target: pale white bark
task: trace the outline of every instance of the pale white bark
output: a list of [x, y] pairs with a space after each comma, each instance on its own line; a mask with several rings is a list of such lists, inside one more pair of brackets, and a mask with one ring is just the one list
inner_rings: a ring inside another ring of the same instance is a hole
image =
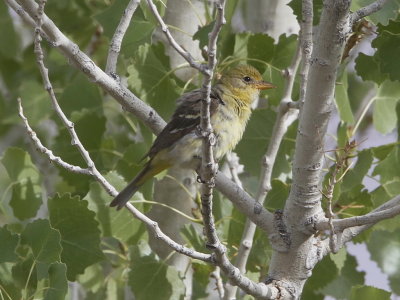
[[388, 1], [389, 0], [377, 0], [362, 8], [351, 14], [351, 23], [353, 24], [359, 20], [380, 10]]
[[282, 218], [284, 226], [282, 226], [282, 245], [286, 246], [273, 253], [268, 276], [274, 280], [291, 282], [293, 299], [299, 297], [304, 284], [319, 256], [314, 254], [320, 252], [318, 239], [306, 232], [303, 225], [309, 220], [323, 213], [320, 205], [321, 195], [320, 191], [321, 171], [323, 155], [322, 141], [325, 135], [331, 109], [337, 70], [347, 33], [350, 29], [349, 24], [349, 13], [350, 1], [341, 0], [333, 2], [325, 1], [320, 23], [311, 58], [312, 63], [309, 71], [304, 103], [301, 109], [293, 167], [293, 181], [290, 194], [285, 206]]
[[114, 34], [110, 43], [109, 51], [108, 55], [107, 60], [105, 71], [108, 74], [115, 74], [116, 72], [117, 62], [121, 47], [122, 42], [125, 34], [129, 26], [132, 17], [140, 1], [138, 0], [130, 0], [122, 16]]
[[[193, 40], [193, 36], [201, 26], [205, 25], [205, 3], [201, 0], [183, 0], [168, 0], [165, 14], [163, 18], [166, 24], [170, 25], [170, 31], [176, 42], [192, 55], [194, 60], [199, 62], [204, 60], [199, 47], [199, 42]], [[171, 68], [177, 70], [173, 73], [182, 80], [187, 81], [197, 75], [197, 72], [187, 64], [185, 59], [177, 53], [165, 37], [161, 30], [157, 30], [155, 36], [156, 39], [160, 39], [164, 44], [166, 48], [166, 53], [170, 59]]]
[[162, 18], [152, 0], [147, 0], [147, 2], [153, 14], [156, 18], [160, 25], [161, 29], [169, 43], [181, 56], [183, 58], [189, 63], [189, 65], [198, 70], [206, 75], [206, 69], [204, 64], [198, 63], [191, 53], [182, 47], [172, 35], [168, 27]]

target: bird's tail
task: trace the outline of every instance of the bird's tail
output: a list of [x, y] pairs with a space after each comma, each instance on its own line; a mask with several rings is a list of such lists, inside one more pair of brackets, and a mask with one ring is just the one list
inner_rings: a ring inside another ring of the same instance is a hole
[[117, 210], [121, 209], [131, 198], [137, 191], [146, 181], [162, 171], [168, 168], [170, 164], [163, 164], [159, 163], [154, 165], [150, 160], [145, 166], [131, 182], [116, 196], [110, 204], [110, 207], [117, 207]]

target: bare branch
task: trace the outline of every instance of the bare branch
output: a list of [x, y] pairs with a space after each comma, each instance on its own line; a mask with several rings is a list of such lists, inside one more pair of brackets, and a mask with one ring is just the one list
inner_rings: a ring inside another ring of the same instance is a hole
[[273, 223], [274, 217], [272, 213], [267, 210], [261, 205], [257, 202], [247, 193], [243, 190], [231, 180], [221, 173], [221, 172], [217, 173], [215, 178], [216, 188], [234, 204], [236, 208], [248, 217], [253, 222], [268, 234], [274, 233]]
[[[386, 206], [381, 206], [374, 210], [369, 213], [362, 216], [356, 216], [343, 219], [336, 219], [332, 220], [333, 225], [336, 231], [342, 231], [348, 228], [353, 227], [367, 225], [372, 225], [380, 221], [387, 219], [392, 218], [400, 214], [400, 195], [389, 201], [392, 203], [398, 203], [395, 205], [391, 205], [390, 207], [384, 208]], [[316, 224], [316, 230], [326, 230], [329, 225], [329, 221], [324, 220], [321, 222]]]
[[216, 288], [218, 292], [219, 297], [221, 300], [224, 296], [224, 292], [223, 283], [220, 273], [220, 268], [218, 267], [216, 267], [214, 271], [210, 274], [210, 277], [214, 278], [216, 283]]
[[[44, 12], [43, 11], [46, 0], [41, 0], [39, 3], [37, 15], [37, 25], [35, 29], [34, 50], [39, 68], [45, 88], [49, 95], [54, 109], [56, 113], [68, 131], [71, 137], [71, 144], [76, 146], [82, 157], [85, 161], [88, 167], [89, 174], [93, 175], [94, 177], [98, 178], [102, 177], [91, 158], [90, 157], [89, 153], [82, 144], [74, 128], [74, 123], [69, 120], [64, 113], [60, 107], [48, 75], [48, 70], [44, 64], [43, 60], [44, 56], [43, 51], [41, 45], [41, 36], [40, 34], [43, 21]], [[110, 185], [104, 180], [98, 180], [106, 190], [108, 192], [110, 192]]]
[[163, 20], [158, 11], [157, 8], [152, 0], [147, 0], [148, 5], [153, 14], [159, 23], [162, 31], [171, 45], [189, 64], [189, 65], [203, 73], [205, 76], [207, 72], [205, 65], [202, 64], [195, 61], [195, 60], [191, 54], [180, 46], [175, 40], [171, 34], [168, 28], [168, 27]]
[[[295, 77], [300, 62], [301, 54], [300, 42], [294, 55], [290, 66], [285, 71], [286, 79], [286, 83], [278, 113], [271, 136], [271, 138], [266, 152], [262, 159], [262, 166], [260, 174], [260, 180], [256, 200], [263, 207], [264, 200], [271, 188], [271, 183], [272, 171], [281, 142], [289, 127], [296, 119], [298, 115], [298, 110], [290, 110], [289, 105], [287, 104], [294, 102], [291, 100]], [[256, 225], [248, 218], [247, 218], [242, 236], [240, 245], [236, 259], [235, 265], [243, 274], [245, 271], [248, 258], [252, 248]], [[226, 300], [235, 298], [237, 288], [232, 286], [227, 289], [225, 297]]]
[[[128, 111], [134, 114], [155, 133], [160, 133], [166, 123], [157, 113], [157, 112], [142, 101], [126, 88], [118, 83], [99, 68], [85, 53], [80, 50], [78, 46], [66, 37], [44, 13], [42, 29], [51, 45], [58, 48], [59, 50], [73, 65], [87, 76], [91, 82], [95, 82], [112, 96]], [[32, 25], [33, 20], [37, 12], [37, 4], [32, 0], [20, 0], [21, 7], [13, 0], [5, 0], [28, 24]]]
[[[81, 143], [77, 134], [76, 133], [72, 122], [68, 120], [58, 103], [48, 76], [48, 69], [45, 67], [43, 59], [43, 52], [40, 43], [40, 28], [42, 24], [43, 11], [45, 2], [45, 0], [42, 0], [39, 5], [37, 17], [38, 20], [35, 32], [35, 52], [40, 71], [46, 88], [50, 96], [54, 109], [61, 120], [66, 127], [70, 134], [72, 139], [72, 144], [77, 147], [88, 166], [86, 174], [93, 176], [111, 196], [115, 197], [118, 193], [114, 187], [106, 180], [96, 168], [88, 152]], [[195, 259], [198, 259], [206, 262], [213, 263], [213, 259], [211, 255], [198, 252], [184, 246], [175, 242], [161, 231], [157, 223], [153, 221], [135, 208], [132, 204], [128, 203], [126, 206], [129, 211], [138, 219], [145, 223], [153, 234], [177, 252], [184, 254]], [[32, 131], [26, 119], [23, 115], [22, 108], [20, 104], [20, 114], [28, 131]], [[43, 152], [52, 160], [52, 154], [49, 150]], [[31, 137], [35, 142], [34, 135], [32, 133]], [[62, 164], [63, 167], [68, 167], [68, 165]]]
[[131, 21], [131, 19], [139, 4], [141, 0], [130, 0], [122, 16], [114, 34], [110, 43], [106, 66], [105, 71], [108, 74], [115, 74], [116, 72], [117, 62], [121, 47], [122, 41]]
[[353, 24], [360, 20], [361, 19], [374, 13], [378, 11], [385, 5], [388, 0], [378, 0], [374, 2], [364, 7], [363, 7], [350, 15], [351, 24]]
[[[382, 220], [394, 217], [395, 216], [389, 216], [386, 218], [386, 213], [393, 209], [393, 210], [397, 211], [397, 215], [399, 215], [400, 205], [400, 194], [392, 199], [385, 203], [380, 206], [365, 216], [369, 215], [372, 216], [372, 219], [377, 218], [380, 220], [375, 219], [374, 222], [368, 223], [364, 225], [349, 227], [343, 230], [343, 232], [339, 232], [337, 242], [338, 249], [342, 248], [344, 245], [355, 237], [371, 227], [378, 222]], [[327, 240], [325, 240], [323, 246], [324, 256], [330, 252], [330, 248]], [[322, 220], [321, 222], [316, 224], [316, 228], [326, 228], [327, 220]], [[344, 225], [352, 225], [347, 223], [346, 219], [342, 219], [340, 220], [334, 220], [338, 222], [337, 225], [341, 227]], [[373, 215], [380, 212], [386, 212], [381, 215]], [[371, 221], [365, 219], [360, 222]], [[343, 220], [344, 224], [340, 224]], [[352, 217], [347, 219], [353, 219]]]
[[232, 176], [232, 180], [242, 189], [243, 189], [243, 185], [239, 177], [239, 169], [241, 166], [239, 162], [239, 159], [236, 153], [235, 152], [231, 152], [226, 154], [226, 161], [230, 171], [230, 175]]
[[[165, 234], [162, 231], [158, 225], [158, 223], [152, 220], [135, 208], [132, 204], [128, 202], [125, 206], [134, 217], [146, 224], [149, 230], [153, 233], [155, 237], [162, 241], [170, 247], [177, 252], [185, 255], [194, 259], [202, 260], [202, 261], [210, 263], [215, 263], [213, 259], [212, 255], [199, 252], [192, 249], [184, 246], [174, 241], [169, 237]], [[113, 196], [114, 198], [118, 193], [116, 192]]]
[[62, 160], [59, 156], [55, 156], [52, 151], [45, 147], [41, 142], [36, 133], [30, 126], [27, 119], [24, 114], [23, 109], [20, 98], [18, 98], [18, 109], [20, 118], [22, 119], [26, 130], [30, 138], [34, 144], [37, 150], [46, 155], [49, 159], [51, 161], [66, 169], [71, 172], [76, 173], [90, 175], [89, 169], [85, 169], [78, 166], [72, 165]]

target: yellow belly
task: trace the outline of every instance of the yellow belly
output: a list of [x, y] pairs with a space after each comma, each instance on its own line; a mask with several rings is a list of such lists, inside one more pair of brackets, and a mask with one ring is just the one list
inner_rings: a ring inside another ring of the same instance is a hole
[[[245, 127], [250, 115], [250, 110], [243, 112], [241, 116], [238, 115], [225, 106], [221, 105], [211, 118], [211, 122], [216, 138], [216, 143], [214, 147], [214, 158], [219, 161], [227, 152], [232, 151], [242, 137]], [[201, 160], [202, 150], [202, 139], [193, 131], [180, 139], [169, 150], [159, 154], [157, 158], [169, 162], [174, 165], [179, 165], [185, 168], [197, 168]]]

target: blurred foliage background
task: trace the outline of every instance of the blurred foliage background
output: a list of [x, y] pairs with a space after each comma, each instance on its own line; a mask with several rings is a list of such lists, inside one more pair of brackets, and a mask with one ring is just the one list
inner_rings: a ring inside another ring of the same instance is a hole
[[[126, 210], [117, 211], [107, 208], [111, 198], [98, 183], [86, 176], [71, 173], [52, 164], [30, 141], [18, 115], [16, 98], [21, 97], [26, 116], [44, 145], [67, 162], [84, 167], [84, 162], [53, 110], [42, 82], [33, 51], [33, 29], [23, 24], [16, 14], [0, 1], [0, 198], [0, 299], [128, 299], [134, 294], [136, 299], [181, 299], [187, 291], [183, 278], [186, 274], [169, 263], [170, 256], [161, 258], [151, 251], [145, 226], [135, 219]], [[400, 35], [399, 0], [388, 1], [384, 9], [368, 18], [356, 27], [338, 73], [335, 102], [338, 113], [332, 118], [326, 151], [336, 149], [337, 156], [347, 141], [355, 139], [359, 145], [352, 158], [354, 165], [335, 188], [334, 210], [341, 218], [365, 213], [400, 193], [400, 152], [398, 140], [400, 85]], [[284, 70], [290, 64], [298, 43], [298, 20], [301, 12], [301, 1], [294, 0], [286, 5], [279, 1], [245, 1], [229, 0], [226, 9], [227, 24], [221, 34], [218, 46], [219, 71], [237, 63], [249, 63], [258, 68], [265, 79], [279, 86], [262, 98], [236, 151], [245, 169], [241, 175], [245, 190], [254, 195], [257, 188], [261, 157], [266, 150], [285, 83]], [[117, 189], [121, 189], [141, 167], [140, 159], [146, 152], [154, 138], [151, 132], [132, 115], [123, 111], [118, 103], [76, 69], [54, 48], [44, 41], [45, 61], [61, 107], [74, 124], [81, 140], [99, 169]], [[175, 108], [175, 100], [184, 92], [198, 87], [202, 80], [163, 42], [154, 19], [143, 0], [135, 13], [123, 42], [117, 72], [122, 82], [167, 120]], [[384, 221], [356, 239], [355, 243], [366, 243], [372, 258], [388, 277], [391, 292], [365, 285], [365, 273], [357, 270], [357, 260], [344, 249], [337, 254], [328, 256], [316, 267], [304, 290], [303, 299], [322, 299], [328, 295], [337, 299], [389, 299], [391, 293], [400, 294], [400, 223], [398, 219]], [[54, 1], [49, 0], [44, 11], [63, 32], [104, 69], [110, 40], [128, 1], [88, 0]], [[208, 1], [168, 1], [156, 3], [174, 33], [202, 61], [201, 50], [207, 42], [207, 34], [211, 29], [215, 11]], [[272, 188], [264, 205], [271, 210], [282, 208], [290, 189], [291, 168], [297, 124], [293, 123], [284, 139], [274, 166]], [[215, 216], [221, 240], [226, 244], [231, 258], [236, 256], [245, 219], [226, 198], [216, 193]], [[266, 274], [271, 250], [267, 238], [262, 232], [257, 232], [252, 253], [249, 260], [247, 275], [254, 280], [262, 280]], [[214, 267], [193, 261], [192, 299], [207, 299], [217, 295], [210, 275]], [[205, 251], [202, 234], [197, 225], [184, 218], [186, 224], [178, 234], [188, 246]], [[150, 182], [132, 199], [142, 211], [149, 211], [152, 205], [144, 201], [153, 199], [154, 186]], [[315, 5], [315, 26], [319, 23], [322, 1], [316, 0]], [[185, 18], [184, 8], [197, 17], [190, 28]], [[355, 10], [371, 2], [367, 0], [355, 0], [351, 7]], [[327, 175], [335, 157], [334, 152], [327, 152]], [[296, 78], [293, 100], [298, 100], [299, 78]], [[197, 217], [195, 208], [191, 217]]]

